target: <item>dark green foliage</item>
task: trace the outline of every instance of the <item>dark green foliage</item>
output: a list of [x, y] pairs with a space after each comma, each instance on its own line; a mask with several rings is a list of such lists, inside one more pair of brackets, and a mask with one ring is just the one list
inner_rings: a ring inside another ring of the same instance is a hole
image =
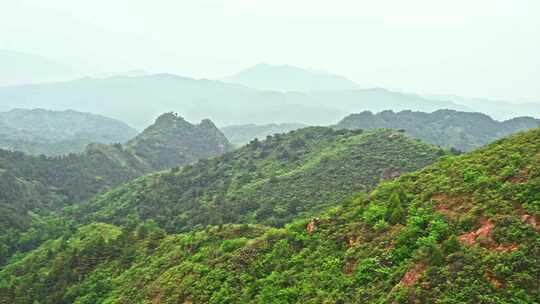
[[[0, 150], [0, 265], [12, 254], [17, 251], [24, 251], [33, 247], [28, 244], [39, 244], [53, 230], [46, 228], [38, 229], [51, 213], [59, 212], [65, 206], [85, 201], [98, 193], [150, 172], [187, 164], [195, 161], [200, 158], [205, 158], [227, 152], [231, 147], [225, 138], [210, 121], [204, 121], [195, 127], [175, 115], [168, 113], [158, 118], [155, 124], [131, 141], [125, 147], [120, 144], [107, 145], [101, 144], [89, 144], [84, 154], [71, 154], [53, 157], [41, 156], [29, 156], [22, 153]], [[51, 233], [50, 238], [58, 235]], [[27, 239], [34, 235], [36, 239]]]
[[538, 127], [540, 124], [540, 120], [529, 117], [520, 117], [501, 122], [493, 120], [486, 114], [462, 112], [451, 110], [439, 110], [432, 113], [405, 111], [395, 113], [391, 111], [385, 111], [375, 114], [368, 111], [357, 114], [349, 115], [336, 125], [335, 128], [356, 129], [389, 128], [402, 130], [411, 136], [442, 147], [465, 151], [469, 151], [514, 133]]
[[[116, 228], [105, 224], [92, 224], [45, 245], [0, 270], [0, 300], [4, 303], [168, 303], [487, 303], [539, 303], [540, 296], [540, 229], [537, 225], [540, 214], [540, 128], [495, 143], [486, 148], [458, 157], [446, 157], [425, 169], [382, 184], [369, 194], [360, 194], [310, 219], [298, 220], [280, 229], [249, 225], [222, 225], [180, 235], [166, 235], [152, 222], [144, 223], [134, 230]], [[404, 209], [404, 216], [392, 221], [392, 210]], [[470, 242], [465, 241], [471, 232], [476, 233]], [[380, 222], [386, 222], [384, 229], [376, 229]], [[259, 149], [269, 143], [254, 143]]]
[[[126, 218], [153, 219], [169, 232], [181, 232], [226, 223], [259, 223], [271, 226], [282, 226], [295, 218], [308, 216], [329, 206], [334, 205], [356, 192], [371, 189], [382, 180], [392, 178], [402, 173], [417, 170], [437, 160], [439, 156], [439, 149], [391, 131], [362, 132], [341, 130], [335, 131], [329, 128], [312, 127], [281, 135], [270, 136], [264, 141], [255, 140], [239, 150], [175, 170], [147, 176], [113, 190], [74, 210], [74, 217], [84, 218], [86, 222], [103, 221], [126, 226]], [[398, 222], [403, 217], [397, 204], [394, 216]]]

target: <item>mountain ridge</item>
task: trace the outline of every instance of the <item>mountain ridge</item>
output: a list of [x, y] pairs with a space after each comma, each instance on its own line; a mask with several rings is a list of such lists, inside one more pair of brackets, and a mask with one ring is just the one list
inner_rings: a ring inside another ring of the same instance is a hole
[[357, 129], [384, 128], [401, 129], [412, 136], [433, 144], [447, 148], [452, 148], [464, 151], [469, 151], [514, 133], [521, 131], [538, 127], [540, 123], [540, 119], [529, 117], [518, 117], [501, 122], [494, 120], [485, 114], [450, 110], [439, 110], [429, 113], [414, 111], [403, 111], [399, 112], [383, 111], [375, 114], [369, 111], [347, 116], [338, 123], [334, 128]]
[[43, 154], [51, 156], [83, 152], [87, 144], [96, 142], [105, 144], [122, 143], [135, 136], [138, 132], [123, 122], [103, 116], [71, 110], [55, 111], [40, 109], [22, 109], [18, 108], [5, 112], [0, 112], [0, 148], [10, 150], [16, 150], [32, 154]]

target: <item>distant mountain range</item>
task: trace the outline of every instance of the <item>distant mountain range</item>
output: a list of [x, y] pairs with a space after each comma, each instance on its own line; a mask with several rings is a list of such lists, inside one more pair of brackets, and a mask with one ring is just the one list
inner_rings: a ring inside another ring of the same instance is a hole
[[123, 143], [134, 137], [139, 132], [120, 121], [97, 115], [69, 110], [63, 111], [54, 111], [39, 109], [16, 109], [6, 112], [0, 112], [0, 149], [15, 150], [33, 154], [58, 155], [83, 152], [89, 143]]
[[96, 78], [83, 78], [71, 81], [0, 87], [0, 111], [15, 108], [47, 108], [57, 110], [73, 109], [78, 111], [95, 113], [122, 120], [135, 127], [141, 129], [150, 124], [153, 117], [170, 110], [181, 112], [189, 121], [199, 121], [210, 116], [218, 126], [242, 124], [262, 124], [295, 122], [312, 125], [331, 125], [346, 115], [363, 111], [406, 110], [429, 112], [441, 109], [448, 109], [470, 112], [483, 112], [497, 119], [506, 119], [517, 116], [540, 116], [540, 104], [528, 104], [516, 105], [508, 102], [461, 98], [453, 96], [426, 96], [397, 92], [381, 88], [366, 89], [343, 77], [323, 72], [313, 71], [287, 65], [279, 66], [260, 64], [220, 81], [183, 77], [171, 74], [146, 74], [142, 72], [125, 73], [114, 77]]
[[451, 102], [429, 100], [417, 95], [405, 94], [378, 89], [340, 91], [292, 92], [264, 91], [212, 80], [198, 80], [167, 74], [156, 74], [136, 77], [116, 77], [100, 79], [87, 78], [67, 82], [5, 87], [0, 87], [0, 99], [7, 107], [46, 108], [57, 110], [72, 109], [85, 112], [92, 112], [122, 120], [135, 127], [142, 128], [151, 123], [150, 119], [164, 112], [172, 110], [183, 113], [189, 121], [198, 121], [210, 116], [219, 126], [254, 123], [260, 124], [294, 122], [314, 125], [326, 125], [333, 124], [347, 114], [366, 110], [377, 111], [388, 109], [401, 110], [410, 109], [422, 111], [432, 111], [442, 108], [465, 110], [469, 109]]
[[272, 65], [261, 63], [240, 72], [224, 79], [222, 81], [240, 84], [252, 88], [264, 90], [281, 91], [295, 91], [302, 92], [332, 90], [353, 90], [362, 88], [358, 84], [344, 77], [320, 71], [313, 71], [304, 69], [289, 65]]
[[469, 151], [511, 134], [530, 129], [540, 126], [540, 120], [529, 117], [520, 117], [501, 122], [494, 120], [485, 114], [461, 112], [450, 110], [439, 110], [431, 113], [404, 111], [399, 112], [385, 111], [375, 114], [368, 111], [357, 114], [352, 114], [346, 117], [334, 127], [341, 129], [367, 129], [382, 128], [401, 129], [411, 136], [432, 144], [447, 148], [453, 148], [463, 151]]

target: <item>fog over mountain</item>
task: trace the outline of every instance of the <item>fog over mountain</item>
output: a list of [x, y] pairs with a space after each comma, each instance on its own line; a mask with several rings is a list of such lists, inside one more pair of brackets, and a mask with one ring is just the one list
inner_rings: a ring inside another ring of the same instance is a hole
[[122, 120], [135, 127], [142, 128], [150, 123], [154, 116], [160, 113], [173, 110], [181, 113], [189, 120], [199, 120], [210, 117], [220, 126], [253, 123], [264, 124], [273, 123], [294, 122], [315, 125], [328, 125], [336, 122], [348, 113], [366, 110], [379, 111], [388, 109], [403, 110], [410, 109], [429, 112], [442, 108], [468, 111], [470, 109], [452, 102], [426, 99], [418, 95], [398, 93], [382, 89], [368, 89], [328, 91], [294, 92], [264, 91], [214, 80], [188, 78], [170, 74], [156, 74], [131, 77], [124, 76], [105, 78], [85, 78], [67, 82], [5, 87], [0, 87], [0, 98], [7, 106], [28, 108], [45, 107], [57, 110], [72, 109], [80, 111], [96, 113]]

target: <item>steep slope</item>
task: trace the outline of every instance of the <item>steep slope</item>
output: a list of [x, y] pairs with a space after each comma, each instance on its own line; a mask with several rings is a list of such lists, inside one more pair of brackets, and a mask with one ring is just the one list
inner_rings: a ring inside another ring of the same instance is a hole
[[385, 130], [371, 132], [335, 131], [329, 128], [313, 127], [269, 137], [264, 141], [255, 140], [236, 151], [177, 170], [146, 176], [100, 196], [76, 210], [75, 217], [87, 221], [102, 221], [125, 225], [133, 224], [134, 220], [152, 219], [169, 232], [187, 231], [195, 228], [226, 223], [262, 223], [275, 226], [280, 226], [299, 216], [305, 216], [340, 201], [357, 191], [371, 189], [381, 180], [395, 177], [400, 174], [421, 168], [435, 161], [444, 151], [406, 137], [399, 133]]
[[301, 220], [281, 229], [244, 225], [228, 225], [180, 235], [167, 235], [150, 222], [131, 231], [122, 231], [116, 227], [103, 224], [92, 224], [44, 246], [0, 271], [0, 292], [5, 303], [30, 303], [37, 299], [45, 303], [291, 303], [302, 301], [308, 303], [537, 303], [540, 299], [540, 191], [540, 128], [493, 143], [487, 147], [459, 157], [447, 157], [425, 169], [382, 184], [369, 194], [361, 194], [312, 219]]
[[488, 116], [480, 113], [472, 113], [449, 110], [439, 110], [431, 113], [404, 111], [396, 113], [392, 111], [385, 111], [375, 114], [367, 111], [362, 113], [349, 115], [339, 122], [335, 127], [339, 129], [361, 129], [382, 128], [403, 129], [407, 134], [433, 144], [447, 148], [453, 148], [463, 151], [469, 151], [494, 141], [498, 139], [520, 131], [531, 129], [540, 126], [540, 120], [529, 117], [521, 117], [501, 122], [495, 121]]
[[417, 95], [399, 93], [381, 89], [337, 91], [292, 92], [263, 91], [233, 84], [203, 79], [199, 80], [167, 74], [156, 74], [132, 77], [115, 77], [99, 79], [86, 78], [73, 81], [58, 83], [8, 87], [0, 87], [0, 100], [7, 106], [28, 108], [45, 107], [56, 110], [71, 109], [86, 112], [94, 112], [124, 121], [137, 128], [143, 128], [151, 123], [150, 119], [166, 111], [174, 110], [182, 113], [188, 121], [199, 121], [210, 116], [218, 126], [254, 123], [259, 124], [296, 122], [313, 125], [326, 125], [334, 123], [347, 114], [366, 110], [381, 111], [386, 109], [432, 111], [443, 108], [466, 110], [467, 108], [451, 102], [429, 100]]
[[[108, 145], [91, 143], [83, 154], [72, 154], [60, 157], [29, 156], [19, 152], [0, 151], [0, 187], [3, 191], [0, 195], [0, 264], [15, 251], [31, 247], [46, 238], [50, 227], [48, 216], [64, 207], [84, 201], [101, 192], [147, 173], [188, 164], [198, 159], [217, 155], [227, 152], [230, 145], [216, 127], [209, 121], [204, 121], [198, 125], [192, 125], [175, 115], [168, 113], [159, 117], [154, 124], [134, 139], [125, 147], [120, 144]], [[54, 224], [59, 224], [53, 218]]]
[[44, 154], [49, 156], [83, 152], [89, 143], [123, 143], [137, 135], [136, 130], [119, 121], [101, 116], [73, 111], [52, 111], [40, 109], [29, 110], [21, 109], [17, 109], [7, 112], [0, 113], [0, 149], [15, 150], [31, 154]]
[[280, 91], [295, 91], [304, 92], [324, 90], [347, 90], [360, 89], [359, 85], [350, 80], [340, 76], [324, 72], [316, 71], [312, 71], [289, 65], [272, 65], [261, 63], [240, 72], [223, 80], [226, 82], [235, 83], [256, 89]]
[[287, 123], [277, 124], [273, 123], [273, 124], [258, 125], [254, 124], [238, 125], [227, 126], [220, 129], [227, 138], [233, 145], [240, 146], [246, 144], [255, 138], [262, 139], [266, 138], [269, 135], [285, 133], [302, 128], [307, 127], [307, 125], [298, 123]]

